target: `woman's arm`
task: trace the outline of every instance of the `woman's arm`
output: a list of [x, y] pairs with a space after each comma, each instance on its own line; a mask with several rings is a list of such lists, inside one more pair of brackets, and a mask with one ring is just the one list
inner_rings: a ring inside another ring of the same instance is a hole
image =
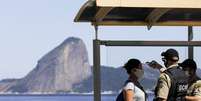
[[134, 94], [133, 90], [124, 90], [123, 94], [124, 96], [124, 100], [127, 101], [134, 101], [133, 98], [134, 98]]
[[187, 96], [185, 97], [186, 101], [201, 101], [201, 97], [199, 96]]

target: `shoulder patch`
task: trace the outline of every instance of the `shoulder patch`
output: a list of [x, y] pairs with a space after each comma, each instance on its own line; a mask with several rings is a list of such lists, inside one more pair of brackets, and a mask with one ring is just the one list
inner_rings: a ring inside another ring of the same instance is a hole
[[197, 88], [201, 88], [201, 80], [198, 80], [195, 84], [196, 89]]

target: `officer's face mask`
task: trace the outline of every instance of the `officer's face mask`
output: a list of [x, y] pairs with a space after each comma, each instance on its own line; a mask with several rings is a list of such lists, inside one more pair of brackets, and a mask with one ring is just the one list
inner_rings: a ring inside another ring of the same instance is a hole
[[184, 67], [183, 69], [186, 76], [190, 77], [191, 76], [192, 76], [191, 72], [190, 67]]
[[191, 76], [189, 71], [184, 71], [185, 75], [189, 77]]
[[143, 79], [144, 75], [144, 70], [142, 69], [133, 69], [132, 72], [132, 74], [136, 76], [138, 80], [139, 80]]

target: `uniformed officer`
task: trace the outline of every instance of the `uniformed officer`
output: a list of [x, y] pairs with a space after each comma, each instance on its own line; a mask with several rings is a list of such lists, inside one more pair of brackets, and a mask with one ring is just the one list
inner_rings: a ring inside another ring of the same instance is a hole
[[192, 59], [185, 59], [187, 60], [183, 60], [185, 61], [180, 64], [180, 65], [188, 76], [189, 76], [189, 87], [187, 92], [186, 101], [201, 101], [201, 80], [196, 74], [197, 66], [196, 62]]
[[[178, 52], [174, 49], [169, 49], [164, 52], [161, 53], [162, 59], [166, 68], [167, 69], [162, 68], [162, 66], [157, 63], [157, 66], [155, 63], [154, 67], [159, 69], [161, 73], [157, 83], [157, 85], [155, 89], [155, 97], [154, 101], [184, 101], [182, 100], [186, 97], [185, 96], [188, 86], [188, 78], [185, 74], [183, 70], [180, 68], [178, 64], [179, 56]], [[153, 68], [153, 65], [152, 66]]]

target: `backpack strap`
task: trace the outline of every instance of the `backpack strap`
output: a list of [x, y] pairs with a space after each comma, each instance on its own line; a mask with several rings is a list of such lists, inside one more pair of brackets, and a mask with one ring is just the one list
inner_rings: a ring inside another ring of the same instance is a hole
[[148, 96], [142, 85], [138, 82], [136, 82], [135, 85], [143, 91], [145, 95], [145, 101], [147, 101]]
[[175, 79], [171, 71], [172, 68], [169, 69], [165, 70], [164, 73], [166, 73], [169, 77], [171, 81], [171, 85], [169, 89], [168, 98], [173, 98], [168, 100], [170, 101], [174, 101], [176, 99], [172, 99], [176, 97], [172, 97], [175, 96], [175, 91], [173, 91], [177, 88], [176, 87]]

